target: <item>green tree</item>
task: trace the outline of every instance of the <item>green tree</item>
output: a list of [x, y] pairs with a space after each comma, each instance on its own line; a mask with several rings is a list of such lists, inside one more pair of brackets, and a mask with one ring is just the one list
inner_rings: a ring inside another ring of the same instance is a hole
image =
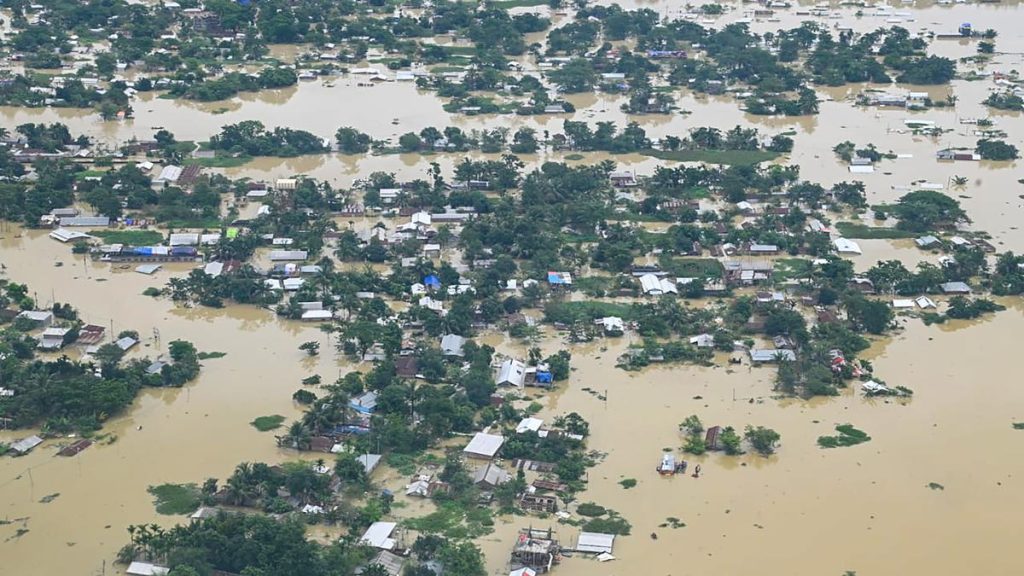
[[873, 334], [883, 334], [890, 326], [894, 316], [892, 309], [886, 302], [867, 299], [859, 295], [853, 295], [844, 302], [848, 317], [856, 326]]
[[957, 223], [964, 221], [969, 221], [965, 213], [960, 207], [960, 203], [956, 200], [939, 192], [930, 190], [917, 190], [909, 193], [901, 197], [896, 205], [890, 208], [899, 221], [897, 226], [902, 229], [914, 232], [927, 232], [936, 229], [954, 228]]
[[339, 151], [345, 154], [359, 154], [368, 152], [371, 142], [370, 136], [350, 127], [342, 127], [337, 130], [336, 137]]
[[719, 442], [728, 456], [729, 455], [738, 455], [743, 453], [741, 442], [742, 444], [742, 439], [732, 426], [727, 426], [721, 430], [719, 437]]
[[744, 437], [758, 453], [766, 456], [774, 453], [777, 444], [781, 437], [777, 432], [771, 429], [760, 426], [754, 427], [748, 425], [745, 429]]
[[423, 147], [423, 143], [420, 137], [414, 133], [410, 132], [402, 135], [399, 139], [399, 146], [403, 152], [414, 152], [418, 151]]
[[1013, 160], [1019, 158], [1018, 150], [1015, 146], [999, 140], [982, 139], [977, 141], [976, 146], [976, 150], [982, 159], [988, 160], [1001, 161]]
[[694, 436], [702, 434], [704, 431], [704, 426], [700, 419], [697, 415], [689, 415], [679, 426], [680, 430], [684, 431], [689, 435]]
[[449, 576], [485, 576], [486, 572], [483, 562], [483, 556], [480, 550], [476, 545], [469, 541], [459, 542], [448, 541], [440, 550], [437, 555], [445, 570], [445, 574]]

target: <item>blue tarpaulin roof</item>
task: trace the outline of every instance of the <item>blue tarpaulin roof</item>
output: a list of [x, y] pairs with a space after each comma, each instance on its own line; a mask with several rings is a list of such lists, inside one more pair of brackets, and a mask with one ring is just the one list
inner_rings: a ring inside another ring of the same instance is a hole
[[547, 275], [547, 279], [549, 283], [553, 285], [568, 285], [572, 283], [571, 276], [568, 272], [563, 272], [549, 271]]
[[441, 283], [437, 275], [432, 274], [424, 277], [423, 284], [426, 286], [440, 286]]

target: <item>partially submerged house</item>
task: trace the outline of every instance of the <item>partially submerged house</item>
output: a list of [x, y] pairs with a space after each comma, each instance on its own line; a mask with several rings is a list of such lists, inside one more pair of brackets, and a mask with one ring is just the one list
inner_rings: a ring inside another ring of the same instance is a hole
[[625, 324], [622, 318], [618, 317], [604, 317], [596, 321], [596, 323], [602, 326], [605, 336], [622, 336], [625, 331]]
[[699, 348], [713, 348], [715, 345], [715, 340], [713, 335], [706, 333], [704, 333], [690, 338], [689, 343]]
[[351, 400], [350, 407], [357, 412], [361, 414], [371, 414], [376, 410], [378, 396], [376, 392], [372, 391], [367, 391]]
[[528, 432], [538, 432], [543, 424], [543, 419], [532, 417], [524, 417], [516, 427], [516, 433], [521, 434]]
[[595, 554], [612, 553], [615, 538], [615, 534], [609, 534], [589, 532], [581, 532], [577, 540], [576, 551]]
[[518, 388], [522, 388], [525, 384], [526, 370], [526, 364], [518, 360], [509, 358], [502, 362], [499, 367], [496, 382], [497, 386], [510, 386]]
[[36, 435], [32, 435], [12, 443], [9, 448], [12, 451], [17, 455], [22, 455], [26, 454], [43, 442], [42, 438]]
[[970, 294], [971, 290], [970, 286], [964, 282], [957, 281], [955, 282], [948, 282], [940, 284], [940, 288], [943, 294], [959, 295]]
[[634, 173], [631, 171], [618, 171], [609, 173], [609, 180], [611, 185], [618, 188], [627, 187], [633, 187], [638, 185], [637, 180]]
[[105, 216], [74, 216], [72, 217], [63, 217], [59, 219], [60, 226], [65, 228], [72, 227], [88, 227], [101, 228], [110, 226], [110, 218]]
[[372, 547], [384, 550], [392, 550], [396, 548], [398, 542], [392, 536], [397, 527], [397, 523], [393, 522], [382, 522], [378, 521], [373, 523], [363, 534], [359, 539], [359, 543]]
[[567, 289], [572, 287], [573, 282], [571, 273], [567, 272], [549, 271], [547, 274], [547, 281], [551, 287], [565, 288]]
[[863, 253], [859, 245], [853, 241], [842, 237], [832, 240], [836, 250], [839, 254], [854, 254], [859, 255]]
[[466, 340], [463, 336], [449, 334], [442, 337], [440, 347], [441, 345], [442, 354], [447, 357], [463, 357], [464, 353], [463, 350]]
[[540, 573], [545, 573], [551, 570], [555, 564], [560, 561], [561, 548], [551, 529], [541, 530], [531, 528], [521, 529], [518, 535], [511, 554], [510, 563], [515, 569], [526, 567]]
[[378, 454], [364, 454], [357, 457], [357, 461], [363, 465], [365, 474], [369, 476], [377, 469], [382, 459], [382, 455]]
[[308, 253], [303, 250], [272, 250], [269, 255], [269, 259], [274, 262], [287, 261], [305, 261], [308, 257]]
[[512, 480], [512, 475], [489, 461], [487, 464], [477, 469], [473, 475], [473, 484], [485, 491], [490, 491]]
[[403, 557], [386, 550], [381, 550], [378, 554], [365, 565], [356, 569], [355, 574], [359, 575], [363, 574], [368, 566], [375, 565], [380, 565], [389, 576], [400, 576], [407, 561], [407, 559]]
[[51, 327], [45, 329], [42, 334], [38, 346], [40, 349], [52, 351], [61, 349], [72, 341], [72, 329], [64, 327]]
[[794, 350], [784, 349], [764, 349], [750, 348], [749, 353], [751, 361], [755, 363], [773, 363], [781, 360], [791, 362], [796, 360], [796, 356]]
[[639, 277], [643, 294], [655, 296], [667, 294], [678, 294], [678, 289], [676, 283], [666, 278], [659, 278], [657, 275], [649, 273]]
[[85, 233], [64, 228], [59, 228], [48, 233], [50, 237], [63, 243], [79, 241], [80, 240], [88, 240], [95, 237]]
[[473, 438], [467, 446], [463, 450], [463, 454], [468, 457], [477, 459], [490, 460], [494, 458], [500, 450], [505, 440], [503, 436], [490, 434], [479, 432]]
[[165, 576], [171, 572], [169, 568], [146, 562], [135, 561], [130, 563], [125, 572], [126, 575], [131, 576]]
[[27, 310], [18, 314], [16, 318], [25, 319], [32, 322], [37, 327], [47, 328], [52, 324], [54, 316], [52, 312], [43, 310]]

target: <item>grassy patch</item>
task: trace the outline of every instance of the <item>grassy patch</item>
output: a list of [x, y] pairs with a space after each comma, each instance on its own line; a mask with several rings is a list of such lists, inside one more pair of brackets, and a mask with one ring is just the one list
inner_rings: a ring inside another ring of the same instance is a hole
[[222, 358], [227, 355], [227, 353], [221, 352], [199, 352], [196, 357], [200, 360], [215, 359]]
[[582, 531], [621, 535], [629, 535], [631, 530], [631, 524], [626, 520], [613, 511], [609, 510], [608, 517], [598, 518], [594, 518], [583, 524]]
[[494, 524], [489, 508], [465, 504], [455, 501], [448, 501], [440, 504], [437, 510], [425, 516], [407, 520], [403, 523], [410, 529], [429, 534], [438, 534], [451, 538], [476, 538], [490, 533]]
[[584, 159], [585, 157], [584, 155], [576, 153], [572, 153], [565, 156], [564, 159], [570, 161], [579, 161]]
[[165, 227], [172, 228], [207, 229], [220, 229], [222, 226], [222, 222], [217, 219], [197, 219], [199, 218], [191, 220], [170, 220], [162, 223]]
[[167, 515], [188, 514], [195, 511], [201, 505], [201, 494], [199, 488], [194, 484], [163, 484], [158, 486], [150, 486], [147, 490], [154, 498], [154, 503], [159, 514]]
[[253, 159], [249, 156], [242, 155], [238, 156], [218, 156], [211, 158], [188, 158], [182, 161], [184, 165], [197, 165], [209, 168], [231, 168], [243, 166]]
[[1016, 422], [1012, 424], [1013, 429], [1018, 430], [1024, 430], [1024, 422]]
[[845, 424], [834, 427], [839, 434], [835, 436], [822, 436], [818, 438], [817, 443], [823, 448], [830, 448], [852, 446], [870, 441], [872, 439], [866, 433], [849, 424]]
[[100, 238], [107, 243], [114, 244], [126, 244], [136, 246], [141, 246], [156, 245], [163, 242], [164, 238], [163, 233], [153, 230], [91, 230], [89, 234]]
[[608, 511], [605, 507], [592, 503], [581, 503], [577, 508], [577, 513], [583, 516], [592, 517], [597, 517], [605, 515]]
[[262, 432], [270, 431], [279, 428], [285, 420], [285, 417], [280, 415], [270, 415], [268, 416], [264, 416], [258, 417], [249, 423], [259, 431]]
[[416, 472], [417, 464], [416, 459], [413, 455], [395, 453], [393, 452], [386, 455], [384, 459], [386, 464], [405, 476], [410, 476]]
[[147, 287], [142, 293], [142, 295], [152, 297], [158, 297], [162, 294], [162, 290], [158, 288], [154, 287]]
[[617, 316], [627, 320], [631, 319], [632, 313], [632, 306], [628, 304], [621, 304], [608, 302], [590, 301], [580, 301], [578, 302], [549, 302], [544, 308], [545, 319], [551, 322], [561, 322], [570, 324], [578, 320], [588, 321], [609, 316]]
[[874, 227], [848, 222], [839, 222], [834, 226], [844, 237], [852, 239], [902, 239], [913, 238], [917, 234], [893, 228]]
[[779, 153], [767, 151], [725, 150], [687, 150], [671, 151], [655, 150], [651, 149], [639, 152], [643, 155], [654, 157], [659, 159], [680, 162], [700, 162], [733, 166], [749, 166], [772, 160], [779, 157]]
[[75, 174], [75, 179], [78, 181], [82, 181], [91, 178], [102, 177], [107, 171], [101, 170], [90, 169]]
[[803, 278], [810, 275], [812, 268], [811, 261], [803, 258], [782, 258], [775, 261], [775, 267], [773, 271], [773, 279], [781, 282], [792, 279]]
[[944, 486], [941, 484], [935, 482], [931, 482], [927, 484], [927, 487], [933, 490], [944, 490]]
[[583, 292], [588, 295], [595, 296], [601, 296], [613, 286], [614, 279], [607, 276], [587, 276], [574, 279], [574, 285], [576, 289]]
[[[476, 46], [442, 46], [446, 54], [450, 56], [474, 56], [476, 53]], [[495, 2], [495, 4], [502, 5], [505, 3], [503, 2]]]
[[451, 72], [460, 72], [464, 70], [464, 68], [460, 66], [439, 65], [430, 68], [429, 71], [433, 74], [441, 74]]
[[714, 278], [721, 278], [724, 273], [724, 268], [721, 262], [712, 258], [679, 258], [666, 255], [659, 256], [659, 266], [670, 275], [675, 277]]
[[549, 0], [497, 0], [492, 2], [494, 6], [505, 9], [508, 9], [520, 7], [530, 7], [545, 6], [549, 4]]
[[637, 485], [637, 480], [633, 478], [625, 478], [627, 479], [620, 480], [619, 483], [624, 489], [631, 489]]

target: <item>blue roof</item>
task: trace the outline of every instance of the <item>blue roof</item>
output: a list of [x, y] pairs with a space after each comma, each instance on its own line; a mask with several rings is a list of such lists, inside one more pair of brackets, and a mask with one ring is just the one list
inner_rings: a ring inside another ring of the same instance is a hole
[[556, 285], [567, 284], [571, 284], [571, 281], [566, 273], [562, 272], [549, 271], [547, 275], [547, 279], [550, 284]]
[[537, 371], [535, 380], [540, 383], [552, 383], [553, 377], [551, 373], [547, 371]]
[[440, 286], [441, 283], [437, 275], [431, 274], [424, 278], [423, 284], [427, 286]]

